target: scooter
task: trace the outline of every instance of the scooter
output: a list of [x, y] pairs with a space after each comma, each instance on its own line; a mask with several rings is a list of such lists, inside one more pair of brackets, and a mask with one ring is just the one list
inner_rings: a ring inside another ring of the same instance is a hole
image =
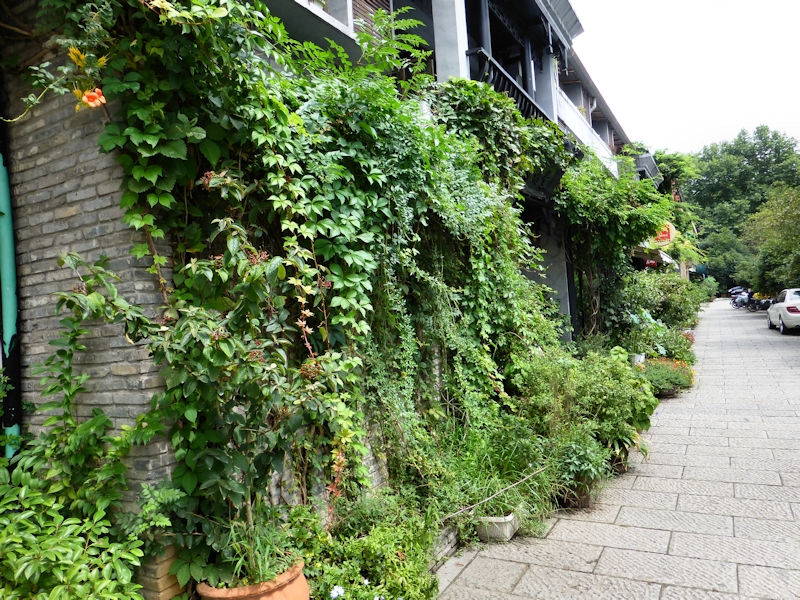
[[747, 292], [742, 292], [732, 297], [731, 302], [731, 307], [738, 309], [743, 307], [747, 305], [750, 299], [750, 298]]
[[772, 300], [769, 298], [759, 300], [754, 298], [750, 298], [746, 305], [748, 310], [752, 312], [756, 312], [762, 310], [767, 310], [772, 303]]

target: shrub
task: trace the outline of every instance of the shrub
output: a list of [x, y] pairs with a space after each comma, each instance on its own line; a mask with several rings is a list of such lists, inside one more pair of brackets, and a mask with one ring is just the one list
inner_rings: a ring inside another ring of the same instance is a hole
[[694, 364], [696, 360], [692, 347], [694, 339], [693, 333], [685, 333], [674, 328], [665, 328], [658, 337], [658, 343], [664, 350], [665, 357], [690, 364]]
[[559, 495], [562, 503], [568, 506], [576, 504], [580, 497], [590, 492], [595, 483], [611, 475], [610, 463], [611, 455], [611, 449], [603, 446], [593, 437], [591, 424], [587, 423], [567, 428], [554, 440], [554, 452], [556, 469], [558, 473], [558, 482], [560, 486]]
[[99, 510], [90, 518], [75, 517], [69, 508], [60, 503], [57, 495], [50, 493], [51, 483], [18, 467], [11, 475], [6, 468], [0, 467], [0, 597], [10, 600], [33, 598], [48, 598], [54, 600], [70, 600], [76, 598], [113, 598], [121, 600], [143, 600], [137, 591], [142, 587], [132, 582], [133, 569], [140, 564], [142, 541], [115, 541], [110, 521], [104, 517], [104, 511]]
[[336, 517], [330, 527], [326, 528], [318, 512], [307, 506], [297, 506], [290, 509], [287, 515], [287, 532], [294, 545], [304, 557], [312, 598], [328, 599], [334, 587], [342, 587], [347, 599], [372, 600], [376, 597], [397, 598], [402, 597], [408, 600], [429, 600], [436, 597], [436, 582], [429, 572], [430, 551], [436, 527], [397, 495], [386, 490], [369, 496], [365, 495], [351, 500], [342, 499], [336, 502]]
[[709, 276], [704, 279], [698, 284], [699, 292], [702, 296], [704, 300], [712, 300], [720, 290], [719, 282], [713, 277]]
[[[472, 516], [499, 516], [514, 512], [520, 520], [523, 530], [531, 532], [536, 530], [544, 517], [550, 512], [555, 491], [549, 461], [551, 450], [550, 441], [535, 430], [535, 423], [521, 416], [505, 414], [499, 417], [496, 426], [482, 431], [454, 429], [443, 447], [445, 455], [449, 457], [448, 466], [453, 475], [453, 486], [461, 495], [457, 505], [468, 506], [482, 501], [518, 482], [539, 469], [546, 469], [471, 511]], [[459, 522], [470, 534], [471, 528], [468, 522]]]
[[600, 443], [609, 448], [617, 459], [626, 459], [629, 447], [638, 448], [640, 439], [637, 432], [650, 427], [650, 417], [658, 404], [648, 386], [644, 385], [629, 365], [626, 354], [612, 356], [593, 353], [577, 364], [570, 375], [567, 395], [571, 404], [570, 412], [576, 421], [582, 420], [594, 424], [593, 434]]
[[627, 330], [626, 314], [639, 314], [643, 310], [649, 311], [653, 318], [661, 322], [668, 327], [680, 329], [693, 327], [697, 321], [697, 316], [701, 303], [708, 298], [707, 292], [696, 283], [682, 278], [678, 273], [647, 270], [632, 272], [623, 278], [621, 287], [616, 291], [616, 297], [607, 305], [613, 307], [606, 310], [605, 324], [616, 336]]
[[517, 363], [509, 378], [520, 393], [516, 407], [520, 414], [533, 423], [541, 435], [556, 434], [566, 425], [588, 423], [595, 439], [605, 447], [610, 448], [616, 458], [625, 459], [629, 447], [639, 447], [639, 431], [649, 428], [649, 419], [657, 404], [649, 388], [630, 367], [627, 353], [623, 351], [610, 355], [591, 351], [580, 361], [560, 352], [550, 350], [523, 363]]

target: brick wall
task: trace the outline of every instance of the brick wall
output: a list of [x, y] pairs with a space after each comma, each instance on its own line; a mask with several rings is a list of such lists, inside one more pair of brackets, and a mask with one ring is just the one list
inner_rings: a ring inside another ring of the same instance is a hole
[[[145, 239], [122, 222], [123, 212], [119, 206], [123, 173], [114, 155], [100, 153], [97, 140], [105, 125], [102, 111], [87, 109], [75, 112], [76, 97], [48, 95], [44, 103], [6, 129], [8, 155], [4, 158], [9, 170], [16, 241], [19, 294], [23, 400], [41, 403], [39, 379], [31, 373], [31, 365], [41, 362], [56, 349], [47, 343], [57, 335], [60, 327], [55, 312], [55, 292], [69, 289], [77, 282], [72, 272], [57, 265], [59, 254], [76, 251], [91, 262], [107, 255], [110, 268], [122, 278], [117, 287], [126, 300], [143, 305], [152, 317], [163, 302], [154, 276], [147, 272], [148, 261], [133, 259], [128, 250]], [[120, 324], [91, 323], [86, 341], [88, 351], [77, 359], [80, 371], [89, 373], [88, 390], [79, 400], [78, 415], [87, 416], [95, 406], [102, 409], [117, 427], [133, 423], [139, 414], [148, 410], [153, 393], [161, 389], [163, 384], [145, 347], [127, 342]], [[128, 461], [131, 491], [126, 497], [125, 510], [136, 510], [137, 489], [142, 482], [156, 483], [167, 477], [173, 461], [167, 441], [155, 441], [145, 447], [135, 447]], [[15, 117], [25, 110], [20, 99], [32, 92], [16, 73], [4, 73], [5, 117]], [[148, 599], [172, 597], [177, 590], [174, 577], [148, 577], [146, 571], [142, 579]], [[42, 51], [42, 40], [16, 40], [5, 37], [5, 56], [16, 55], [20, 63]], [[13, 10], [23, 22], [33, 25], [37, 3], [30, 0], [17, 3]], [[163, 576], [165, 556], [144, 569]], [[35, 431], [44, 418], [38, 415], [25, 415], [25, 421]], [[44, 57], [58, 63], [63, 57]], [[168, 254], [168, 246], [159, 249]]]

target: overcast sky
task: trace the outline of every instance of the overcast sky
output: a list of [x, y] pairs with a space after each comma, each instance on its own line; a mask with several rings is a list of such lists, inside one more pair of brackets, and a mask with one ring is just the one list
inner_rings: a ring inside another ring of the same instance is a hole
[[584, 27], [584, 33], [575, 38], [574, 47], [606, 101], [630, 138], [645, 143], [651, 150], [662, 149], [685, 152], [700, 151], [704, 145], [733, 138], [743, 128], [751, 131], [762, 123], [800, 140], [800, 0], [761, 0], [757, 2], [738, 0], [570, 0]]

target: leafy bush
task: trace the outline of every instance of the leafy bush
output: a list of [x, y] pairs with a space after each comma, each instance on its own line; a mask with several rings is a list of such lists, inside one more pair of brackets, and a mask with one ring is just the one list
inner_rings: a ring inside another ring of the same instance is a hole
[[696, 363], [696, 356], [692, 349], [693, 339], [693, 334], [680, 331], [674, 328], [664, 328], [657, 339], [658, 345], [663, 348], [665, 357], [690, 364]]
[[611, 475], [610, 463], [611, 455], [610, 448], [602, 446], [592, 435], [591, 425], [587, 423], [582, 425], [569, 427], [554, 440], [556, 468], [558, 474], [558, 482], [561, 486], [559, 493], [562, 503], [568, 506], [575, 504], [580, 497], [589, 493], [597, 482]]
[[709, 300], [715, 297], [720, 291], [720, 285], [714, 277], [708, 276], [699, 283], [699, 292], [705, 300]]
[[341, 499], [336, 506], [336, 518], [330, 528], [326, 528], [318, 513], [309, 507], [299, 506], [291, 508], [288, 513], [287, 533], [293, 544], [304, 557], [312, 598], [328, 600], [334, 587], [341, 587], [347, 599], [372, 600], [377, 597], [396, 598], [401, 597], [410, 600], [434, 600], [438, 586], [429, 572], [430, 551], [436, 528], [413, 507], [409, 506], [393, 493], [385, 491], [351, 500]]
[[559, 431], [564, 425], [588, 423], [595, 439], [620, 459], [626, 458], [629, 447], [638, 447], [640, 439], [637, 432], [649, 428], [649, 419], [657, 404], [648, 385], [639, 378], [629, 365], [627, 353], [623, 351], [610, 354], [590, 352], [580, 361], [562, 353], [550, 351], [535, 357], [523, 364], [517, 363], [510, 379], [519, 390], [518, 409], [544, 435]]
[[656, 394], [662, 393], [680, 388], [687, 388], [692, 386], [694, 378], [694, 373], [690, 366], [686, 363], [681, 361], [664, 358], [650, 359], [645, 362], [643, 366], [638, 367], [642, 372], [644, 376], [651, 384]]
[[707, 298], [707, 294], [697, 283], [684, 279], [677, 272], [667, 271], [646, 270], [632, 272], [623, 278], [622, 284], [616, 291], [614, 302], [606, 309], [605, 324], [617, 337], [627, 329], [627, 314], [638, 314], [644, 310], [648, 311], [654, 319], [669, 327], [680, 329], [693, 327], [697, 321], [697, 316], [701, 303]]
[[[112, 422], [102, 411], [94, 408], [89, 418], [77, 418], [77, 402], [89, 375], [77, 373], [74, 364], [78, 355], [86, 349], [81, 339], [87, 332], [82, 325], [84, 320], [112, 315], [111, 306], [117, 307], [121, 316], [135, 320], [140, 312], [118, 298], [112, 282], [116, 277], [104, 270], [101, 262], [92, 277], [88, 277], [74, 291], [58, 294], [57, 312], [68, 312], [60, 321], [65, 330], [49, 344], [59, 349], [34, 371], [43, 375], [44, 395], [58, 398], [40, 405], [38, 410], [51, 412], [44, 422], [45, 432], [21, 448], [13, 460], [13, 473], [0, 466], [0, 597], [12, 599], [35, 598], [64, 599], [98, 597], [140, 600], [139, 586], [132, 582], [133, 571], [143, 554], [141, 541], [129, 538], [121, 532], [114, 519], [127, 483], [123, 459], [136, 439], [129, 427], [117, 435], [111, 435]], [[108, 300], [99, 291], [108, 293]]]
[[594, 437], [604, 446], [610, 449], [615, 457], [623, 460], [627, 455], [628, 449], [639, 447], [640, 438], [638, 432], [650, 428], [650, 417], [658, 404], [650, 390], [630, 367], [626, 354], [612, 355], [590, 354], [574, 368], [569, 377], [568, 395], [573, 419], [579, 423], [581, 419], [592, 424]]
[[[453, 478], [452, 487], [456, 493], [450, 498], [440, 495], [443, 506], [467, 506], [480, 502], [525, 479], [521, 484], [517, 485], [471, 511], [472, 516], [499, 516], [514, 512], [520, 520], [522, 529], [529, 532], [535, 532], [551, 508], [555, 491], [551, 461], [552, 451], [550, 441], [535, 431], [534, 423], [520, 416], [505, 414], [499, 418], [495, 426], [481, 431], [454, 429], [445, 441], [444, 453]], [[471, 528], [462, 518], [461, 522], [466, 531], [471, 532]], [[532, 477], [525, 478], [537, 471], [542, 471]]]
[[132, 582], [133, 572], [143, 554], [140, 542], [115, 538], [110, 521], [100, 509], [88, 518], [76, 517], [51, 490], [54, 484], [18, 467], [10, 474], [6, 468], [0, 468], [0, 597], [10, 600], [44, 599], [57, 600], [72, 600], [76, 598], [113, 598], [121, 600], [143, 600], [138, 591], [142, 587]]

